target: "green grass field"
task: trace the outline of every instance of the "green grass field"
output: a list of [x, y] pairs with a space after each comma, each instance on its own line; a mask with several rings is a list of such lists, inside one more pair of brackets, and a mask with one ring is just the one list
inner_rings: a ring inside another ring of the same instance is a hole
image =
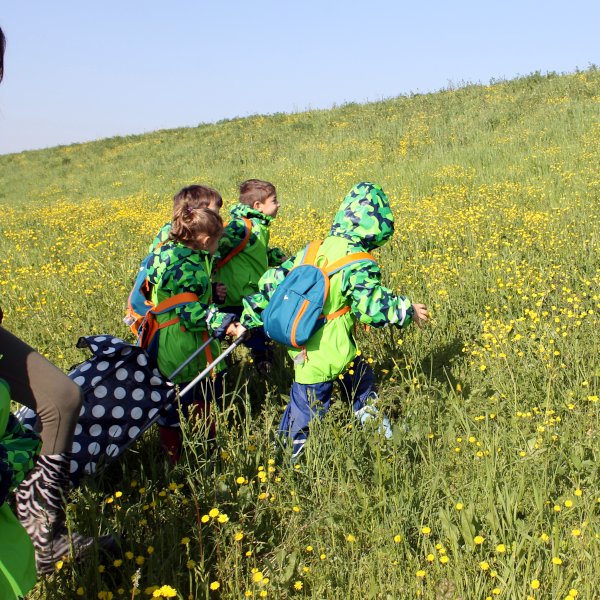
[[175, 469], [166, 466], [152, 431], [121, 461], [74, 493], [70, 509], [73, 526], [87, 533], [116, 532], [122, 536], [123, 554], [109, 559], [94, 557], [83, 564], [58, 563], [56, 574], [41, 581], [30, 598], [261, 598], [594, 599], [600, 595], [600, 488], [599, 484], [600, 308], [600, 73], [595, 68], [566, 75], [532, 75], [519, 79], [299, 114], [262, 116], [0, 157], [0, 296], [7, 326], [65, 370], [87, 357], [74, 346], [79, 336], [102, 332], [127, 337], [122, 318], [131, 281], [153, 235], [168, 218], [172, 195], [189, 183], [205, 183], [219, 189], [228, 205], [235, 201], [238, 183], [253, 176], [275, 183], [283, 206], [272, 228], [271, 243], [293, 253], [310, 240], [327, 233], [334, 210], [354, 183], [364, 180], [380, 183], [391, 199], [396, 219], [396, 236], [378, 254], [386, 285], [430, 307], [433, 319], [426, 329], [359, 331], [362, 352], [376, 369], [381, 402], [394, 421], [394, 439], [386, 443], [373, 428], [357, 428], [348, 406], [339, 400], [322, 422], [315, 423], [302, 460], [293, 468], [274, 451], [274, 433], [290, 392], [291, 368], [280, 350], [275, 378], [258, 381], [244, 351], [237, 353], [229, 372], [228, 407], [218, 418], [218, 452], [209, 451], [204, 430], [187, 429], [186, 457]]

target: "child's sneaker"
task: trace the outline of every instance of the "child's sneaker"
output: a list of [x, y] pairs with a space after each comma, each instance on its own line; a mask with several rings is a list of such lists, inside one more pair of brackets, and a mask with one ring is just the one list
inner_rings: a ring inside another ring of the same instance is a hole
[[363, 426], [369, 421], [375, 419], [380, 419], [380, 424], [378, 430], [386, 439], [391, 439], [393, 435], [391, 424], [387, 416], [380, 414], [379, 410], [374, 406], [370, 405], [366, 405], [353, 413]]

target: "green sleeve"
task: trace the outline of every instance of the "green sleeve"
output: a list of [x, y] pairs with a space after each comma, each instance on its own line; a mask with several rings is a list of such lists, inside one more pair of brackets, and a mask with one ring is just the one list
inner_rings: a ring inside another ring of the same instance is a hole
[[375, 262], [359, 262], [355, 267], [348, 268], [344, 274], [342, 290], [345, 296], [349, 299], [352, 312], [359, 321], [374, 327], [382, 327], [386, 325], [395, 325], [401, 327], [407, 326], [411, 322], [412, 308], [412, 303], [407, 297], [398, 295], [381, 284], [381, 273], [379, 267]]

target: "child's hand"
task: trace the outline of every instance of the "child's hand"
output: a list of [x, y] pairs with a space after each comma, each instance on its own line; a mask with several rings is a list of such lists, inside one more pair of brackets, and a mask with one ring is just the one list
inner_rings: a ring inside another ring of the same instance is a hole
[[246, 332], [246, 328], [238, 322], [236, 323], [231, 323], [226, 330], [226, 335], [231, 337], [238, 338]]
[[422, 328], [425, 323], [429, 320], [429, 315], [427, 307], [423, 304], [413, 304], [412, 306], [414, 310], [413, 321], [420, 327], [418, 328]]
[[214, 299], [218, 304], [222, 304], [225, 300], [227, 292], [226, 286], [222, 283], [214, 283], [213, 286], [213, 295]]

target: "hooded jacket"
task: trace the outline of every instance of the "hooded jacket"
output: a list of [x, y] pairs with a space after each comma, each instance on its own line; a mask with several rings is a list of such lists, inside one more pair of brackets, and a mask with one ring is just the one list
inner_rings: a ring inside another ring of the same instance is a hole
[[[192, 292], [198, 296], [198, 300], [173, 309], [157, 316], [159, 323], [163, 323], [179, 317], [179, 323], [159, 329], [158, 355], [157, 359], [159, 370], [167, 377], [215, 331], [222, 325], [225, 315], [212, 303], [210, 278], [212, 259], [207, 252], [193, 250], [183, 244], [170, 240], [153, 250], [153, 258], [148, 266], [147, 274], [152, 290], [152, 301], [155, 305], [168, 298], [183, 292]], [[190, 381], [210, 362], [220, 354], [220, 342], [214, 341], [173, 380], [176, 384]], [[216, 371], [222, 370], [221, 366], [217, 364]]]
[[[344, 306], [350, 306], [350, 312], [328, 322], [311, 337], [303, 350], [290, 349], [289, 354], [294, 359], [296, 383], [307, 384], [320, 383], [336, 379], [356, 356], [357, 350], [353, 330], [356, 321], [375, 327], [381, 327], [392, 324], [402, 327], [411, 322], [410, 300], [393, 292], [381, 284], [381, 271], [376, 263], [365, 261], [351, 264], [331, 277], [329, 294], [324, 307], [324, 314], [332, 313]], [[380, 186], [363, 181], [353, 187], [343, 201], [334, 217], [332, 228], [320, 247], [316, 265], [323, 266], [354, 252], [369, 252], [383, 245], [392, 237], [394, 230], [394, 220], [387, 197]], [[262, 326], [261, 315], [278, 285], [292, 269], [301, 263], [303, 252], [299, 252], [277, 268], [268, 270], [258, 283], [259, 293], [244, 298], [244, 310], [240, 322], [247, 328]]]

